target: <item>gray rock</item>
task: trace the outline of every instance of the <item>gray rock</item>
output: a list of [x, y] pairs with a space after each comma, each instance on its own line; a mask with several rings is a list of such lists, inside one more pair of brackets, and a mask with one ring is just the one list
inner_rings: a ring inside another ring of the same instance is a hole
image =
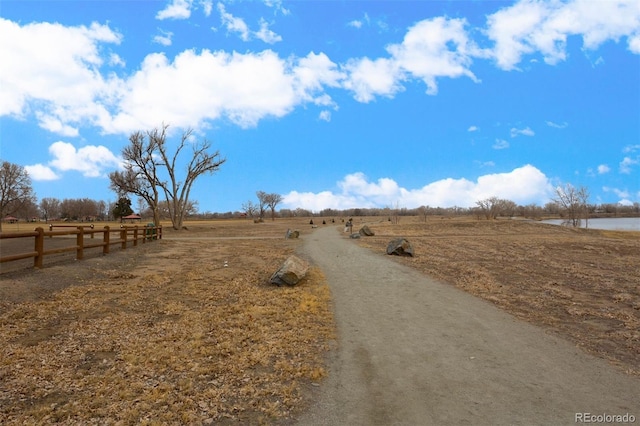
[[398, 238], [393, 240], [388, 243], [386, 251], [388, 255], [409, 256], [413, 257], [414, 251], [409, 241], [404, 238]]
[[362, 237], [361, 236], [359, 233], [352, 233], [350, 236], [350, 238], [354, 239], [358, 239]]
[[280, 286], [283, 285], [294, 286], [300, 282], [307, 274], [309, 267], [308, 263], [302, 259], [292, 255], [288, 258], [285, 261], [282, 265], [270, 278], [270, 283]]
[[295, 239], [299, 237], [299, 231], [297, 230], [293, 230], [287, 229], [285, 236], [285, 239]]
[[373, 236], [376, 234], [366, 225], [365, 225], [361, 227], [359, 231], [359, 234], [363, 236]]

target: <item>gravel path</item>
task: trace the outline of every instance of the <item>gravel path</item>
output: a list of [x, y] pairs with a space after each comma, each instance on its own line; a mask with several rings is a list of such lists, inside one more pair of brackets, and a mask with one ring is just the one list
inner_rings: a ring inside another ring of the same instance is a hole
[[492, 305], [451, 286], [440, 283], [394, 261], [359, 247], [332, 227], [319, 229], [305, 238], [303, 254], [323, 270], [332, 292], [338, 331], [338, 346], [329, 359], [329, 376], [316, 391], [315, 403], [298, 421], [299, 425], [544, 425], [576, 424], [576, 412], [594, 415], [632, 415], [640, 423], [640, 380], [623, 374], [604, 361], [588, 355], [566, 341], [510, 316]]

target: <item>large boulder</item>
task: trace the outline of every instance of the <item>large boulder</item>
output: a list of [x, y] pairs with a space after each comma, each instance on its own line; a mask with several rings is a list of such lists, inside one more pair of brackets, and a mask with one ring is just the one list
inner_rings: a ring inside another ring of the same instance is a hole
[[393, 240], [388, 243], [386, 251], [388, 255], [409, 256], [414, 256], [414, 251], [409, 241], [404, 238], [398, 238]]
[[293, 286], [299, 283], [307, 274], [309, 267], [308, 263], [302, 259], [292, 255], [288, 258], [285, 261], [282, 265], [270, 278], [270, 283], [280, 286], [283, 285]]
[[359, 234], [363, 236], [373, 236], [376, 234], [366, 225], [365, 225], [361, 227], [359, 231]]

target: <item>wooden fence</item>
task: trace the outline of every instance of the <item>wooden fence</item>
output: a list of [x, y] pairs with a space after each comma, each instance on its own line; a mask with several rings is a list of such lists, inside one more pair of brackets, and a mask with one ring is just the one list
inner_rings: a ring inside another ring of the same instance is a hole
[[[0, 240], [34, 238], [34, 250], [0, 257], [0, 263], [30, 258], [34, 258], [34, 267], [42, 268], [44, 256], [58, 253], [76, 251], [76, 260], [82, 260], [84, 256], [84, 250], [101, 247], [104, 255], [108, 254], [112, 245], [120, 244], [121, 249], [126, 249], [128, 244], [137, 245], [139, 241], [144, 242], [162, 239], [162, 226], [122, 226], [113, 230], [107, 225], [102, 229], [94, 229], [93, 225], [89, 226], [61, 225], [49, 225], [49, 231], [45, 231], [41, 226], [30, 232], [0, 232]], [[44, 237], [52, 238], [76, 235], [74, 245], [45, 250]], [[88, 234], [92, 240], [95, 234], [102, 234], [102, 241], [86, 243], [85, 238]], [[117, 238], [112, 239], [110, 234], [117, 234]], [[54, 228], [67, 228], [62, 230], [54, 230]]]

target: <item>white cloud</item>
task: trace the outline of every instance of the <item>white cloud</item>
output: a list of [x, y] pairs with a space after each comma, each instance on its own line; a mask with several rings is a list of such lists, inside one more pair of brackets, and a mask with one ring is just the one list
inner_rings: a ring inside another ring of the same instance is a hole
[[389, 30], [389, 26], [387, 22], [385, 17], [377, 19], [371, 19], [368, 13], [364, 13], [363, 17], [360, 19], [356, 19], [349, 21], [346, 25], [353, 28], [360, 30], [364, 27], [377, 29], [379, 33], [386, 32]]
[[166, 7], [166, 8], [158, 12], [155, 18], [159, 20], [170, 19], [188, 19], [191, 14], [192, 0], [172, 0]]
[[25, 169], [32, 180], [37, 181], [48, 181], [60, 179], [60, 176], [55, 173], [50, 167], [39, 164], [29, 165], [25, 166]]
[[77, 137], [79, 133], [77, 128], [64, 124], [60, 119], [54, 116], [39, 112], [36, 112], [36, 116], [40, 127], [54, 133], [64, 136], [73, 137]]
[[230, 13], [226, 11], [224, 4], [218, 2], [217, 6], [221, 19], [223, 26], [231, 33], [237, 33], [243, 41], [248, 41], [250, 38], [250, 32], [248, 26], [242, 18], [236, 17]]
[[609, 166], [605, 164], [602, 164], [597, 167], [598, 174], [605, 174], [609, 172], [610, 171], [610, 167]]
[[[105, 63], [99, 52], [107, 50], [103, 44], [119, 44], [122, 37], [107, 26], [94, 23], [89, 26], [65, 27], [59, 24], [33, 23], [22, 26], [16, 23], [0, 18], [0, 56], [2, 60], [0, 76], [2, 91], [0, 98], [0, 116], [5, 115], [23, 116], [34, 101], [34, 110], [38, 112], [39, 120], [43, 127], [69, 135], [78, 131], [73, 126], [83, 122], [95, 122], [105, 115], [107, 106], [111, 105], [116, 99], [118, 80], [111, 76], [105, 79], [99, 70]], [[106, 57], [113, 60], [114, 56], [107, 53]]]
[[282, 0], [263, 0], [263, 2], [266, 6], [271, 7], [282, 13], [285, 16], [290, 14], [290, 10], [287, 9], [282, 6]]
[[640, 54], [640, 33], [638, 33], [632, 36], [629, 36], [628, 42], [629, 44], [629, 49], [632, 53], [639, 54]]
[[[297, 63], [291, 70], [295, 78], [294, 84], [297, 88], [298, 96], [307, 101], [312, 101], [317, 104], [328, 106], [333, 104], [329, 97], [323, 91], [324, 87], [339, 87], [345, 77], [344, 73], [340, 72], [336, 64], [331, 61], [325, 53], [316, 54], [312, 52], [305, 57], [298, 59]], [[320, 93], [324, 95], [318, 97], [311, 96], [315, 93]]]
[[627, 156], [623, 158], [624, 159], [620, 162], [619, 167], [620, 173], [626, 174], [630, 174], [632, 171], [632, 167], [640, 163], [640, 160], [631, 158]]
[[409, 28], [401, 44], [392, 44], [387, 47], [390, 57], [373, 59], [365, 58], [350, 59], [344, 67], [350, 76], [343, 87], [354, 92], [355, 99], [361, 102], [369, 102], [379, 95], [390, 97], [403, 90], [402, 82], [409, 79], [420, 79], [427, 85], [426, 94], [437, 95], [438, 88], [436, 79], [442, 77], [455, 78], [465, 76], [476, 82], [479, 81], [469, 68], [473, 58], [485, 55], [468, 37], [465, 29], [466, 21], [462, 19], [450, 19], [438, 17], [421, 21]]
[[567, 127], [568, 127], [568, 123], [565, 122], [561, 123], [557, 123], [550, 121], [546, 121], [546, 124], [550, 127], [556, 128], [559, 129], [563, 129]]
[[433, 19], [425, 20], [419, 22], [409, 29], [401, 44], [391, 45], [387, 49], [391, 54], [398, 67], [409, 73], [412, 77], [422, 79], [427, 86], [427, 94], [437, 94], [436, 78], [441, 77], [455, 78], [465, 76], [477, 82], [476, 76], [468, 69], [472, 62], [471, 57], [478, 54], [478, 50], [468, 38], [465, 29], [466, 21], [462, 19], [450, 19], [438, 17]]
[[584, 0], [576, 0], [565, 2], [555, 1], [543, 2], [535, 0], [522, 0], [511, 6], [506, 7], [488, 17], [486, 34], [495, 44], [493, 55], [499, 67], [506, 70], [516, 69], [524, 55], [540, 52], [547, 64], [555, 64], [566, 59], [566, 50], [567, 38], [574, 35], [582, 37], [584, 48], [590, 50], [595, 49], [608, 40], [618, 41], [623, 37], [627, 37], [629, 48], [633, 53], [640, 53], [640, 7], [637, 0], [600, 1]]
[[211, 15], [213, 8], [213, 1], [211, 0], [204, 0], [201, 2], [203, 9], [203, 13], [204, 11], [205, 16], [209, 17]]
[[41, 127], [64, 136], [78, 136], [78, 125], [94, 125], [109, 133], [125, 133], [142, 128], [157, 127], [159, 118], [177, 127], [186, 126], [197, 127], [209, 120], [225, 118], [243, 126], [252, 126], [266, 116], [281, 117], [302, 103], [311, 102], [318, 105], [335, 107], [334, 101], [323, 91], [327, 87], [339, 87], [345, 75], [324, 53], [312, 53], [299, 59], [294, 56], [285, 59], [270, 50], [257, 53], [234, 53], [185, 50], [171, 61], [162, 53], [149, 54], [135, 71], [121, 79], [109, 71], [107, 80], [99, 68], [105, 64], [99, 53], [104, 52], [106, 58], [113, 57], [104, 46], [108, 43], [120, 43], [122, 37], [107, 26], [93, 24], [89, 27], [65, 27], [58, 24], [31, 24], [24, 26], [0, 18], [0, 55], [2, 59], [0, 77], [3, 94], [0, 98], [0, 115], [22, 116], [28, 113], [35, 114]]
[[512, 138], [516, 137], [520, 135], [527, 136], [533, 136], [536, 134], [535, 133], [531, 128], [527, 127], [523, 129], [512, 128], [510, 131], [510, 135]]
[[623, 153], [632, 153], [638, 151], [640, 151], [640, 144], [636, 144], [638, 145], [628, 145], [623, 148]]
[[173, 33], [161, 30], [159, 30], [160, 34], [154, 36], [153, 41], [164, 46], [169, 46], [173, 43], [172, 42]]
[[224, 4], [218, 3], [217, 7], [221, 18], [222, 24], [229, 33], [237, 33], [242, 41], [249, 41], [255, 38], [269, 44], [273, 44], [282, 41], [282, 37], [270, 29], [269, 28], [269, 23], [262, 17], [259, 22], [260, 28], [258, 31], [251, 31], [249, 27], [243, 19], [235, 16], [226, 11]]
[[540, 170], [529, 164], [507, 173], [488, 174], [480, 177], [474, 182], [463, 178], [457, 179], [449, 178], [430, 183], [418, 189], [407, 189], [400, 187], [393, 179], [383, 178], [371, 183], [363, 173], [355, 173], [348, 175], [337, 184], [339, 192], [325, 191], [317, 193], [292, 191], [284, 196], [283, 204], [290, 208], [300, 207], [314, 211], [319, 211], [326, 208], [343, 209], [359, 207], [383, 207], [393, 205], [411, 208], [427, 205], [446, 207], [473, 207], [476, 201], [494, 196], [511, 200], [519, 204], [537, 203], [541, 204], [547, 202], [553, 194], [553, 188], [548, 179]]
[[327, 110], [322, 110], [319, 115], [319, 119], [323, 121], [330, 122], [331, 120], [331, 112]]
[[109, 65], [114, 66], [122, 67], [123, 69], [126, 65], [126, 62], [118, 55], [112, 52], [109, 56], [109, 62], [108, 60]]
[[282, 37], [269, 29], [269, 25], [264, 19], [260, 19], [260, 30], [259, 30], [253, 34], [258, 39], [264, 42], [269, 44], [273, 44], [282, 41]]
[[471, 126], [466, 130], [469, 132], [474, 132], [479, 131], [479, 128], [477, 126], [473, 125]]
[[370, 102], [377, 96], [393, 97], [397, 92], [405, 90], [400, 83], [400, 72], [395, 62], [384, 58], [380, 58], [373, 60], [366, 58], [348, 60], [344, 68], [348, 74], [348, 78], [344, 84], [345, 88], [354, 92], [354, 98], [360, 102]]
[[[139, 66], [119, 78], [109, 66], [123, 67], [125, 62], [110, 49], [121, 42], [122, 36], [108, 26], [94, 23], [89, 26], [65, 27], [59, 24], [37, 23], [23, 25], [0, 18], [1, 87], [0, 114], [21, 117], [32, 112], [44, 129], [69, 137], [78, 135], [79, 126], [93, 125], [107, 132], [122, 132], [158, 126], [158, 116], [177, 127], [206, 125], [211, 120], [228, 119], [242, 126], [252, 126], [265, 116], [281, 117], [297, 106], [309, 102], [325, 107], [336, 107], [335, 103], [325, 91], [328, 87], [346, 89], [360, 102], [369, 102], [380, 96], [391, 97], [406, 89], [404, 85], [416, 80], [424, 82], [428, 94], [435, 95], [438, 90], [438, 79], [464, 77], [478, 81], [471, 68], [474, 58], [488, 58], [489, 52], [481, 49], [471, 40], [466, 20], [437, 17], [420, 21], [408, 28], [401, 42], [387, 45], [387, 56], [375, 58], [353, 58], [340, 65], [335, 64], [323, 53], [312, 53], [305, 57], [281, 57], [272, 51], [240, 53], [186, 50], [171, 58], [159, 53], [149, 54]], [[502, 68], [517, 66], [521, 56], [539, 50], [553, 57], [563, 51], [563, 34], [581, 34], [586, 48], [593, 48], [605, 41], [628, 37], [630, 44], [640, 37], [628, 24], [639, 16], [632, 3], [571, 1], [567, 3], [540, 3], [524, 0], [489, 17], [487, 34], [496, 42], [495, 57]], [[225, 28], [246, 40], [258, 39], [270, 44], [281, 40], [264, 19], [260, 19], [258, 31], [252, 31], [245, 21], [232, 15], [221, 2], [216, 5]], [[206, 15], [214, 6], [211, 0], [172, 0], [157, 15], [158, 19], [180, 19], [190, 15], [193, 8], [202, 7]], [[171, 32], [156, 35], [155, 41], [167, 45], [171, 43]], [[599, 3], [607, 3], [600, 12], [621, 27], [613, 30], [610, 21], [596, 14]], [[265, 0], [266, 5], [285, 13], [280, 0]], [[512, 129], [512, 136], [534, 135], [533, 129]], [[571, 14], [586, 20], [577, 23], [566, 18]], [[546, 123], [550, 126], [561, 128], [567, 124]], [[362, 23], [368, 23], [369, 16], [365, 14]], [[468, 131], [477, 131], [477, 126], [471, 126]], [[545, 33], [550, 28], [557, 32]]]
[[[626, 202], [628, 202], [628, 200], [631, 196], [630, 192], [627, 190], [621, 190], [621, 189], [604, 186], [603, 188], [602, 188], [604, 192], [612, 192], [621, 200], [618, 202], [626, 205], [625, 201]], [[631, 203], [629, 202], [629, 204], [633, 204]]]
[[309, 102], [327, 106], [332, 102], [324, 91], [324, 87], [337, 85], [341, 76], [336, 65], [324, 54], [310, 54], [304, 58], [284, 60], [271, 50], [258, 53], [234, 53], [203, 51], [199, 53], [190, 50], [180, 53], [171, 63], [164, 54], [153, 54], [146, 57], [139, 71], [127, 81], [120, 105], [121, 109], [105, 130], [113, 133], [157, 126], [158, 116], [178, 128], [187, 126], [198, 127], [208, 120], [226, 118], [243, 127], [253, 126], [261, 119], [268, 116], [281, 117], [287, 114], [298, 105]]
[[117, 168], [121, 166], [122, 161], [117, 157], [106, 147], [89, 145], [76, 150], [72, 144], [63, 141], [59, 141], [52, 144], [49, 148], [49, 152], [53, 158], [49, 163], [49, 167], [62, 171], [79, 171], [86, 177], [98, 177], [103, 176], [105, 170], [110, 169]]
[[370, 20], [369, 15], [365, 13], [362, 19], [357, 19], [349, 22], [347, 25], [352, 27], [358, 29], [362, 28], [365, 24], [369, 25], [370, 24]]
[[509, 142], [503, 139], [496, 139], [494, 144], [491, 147], [497, 150], [506, 149], [510, 147]]

